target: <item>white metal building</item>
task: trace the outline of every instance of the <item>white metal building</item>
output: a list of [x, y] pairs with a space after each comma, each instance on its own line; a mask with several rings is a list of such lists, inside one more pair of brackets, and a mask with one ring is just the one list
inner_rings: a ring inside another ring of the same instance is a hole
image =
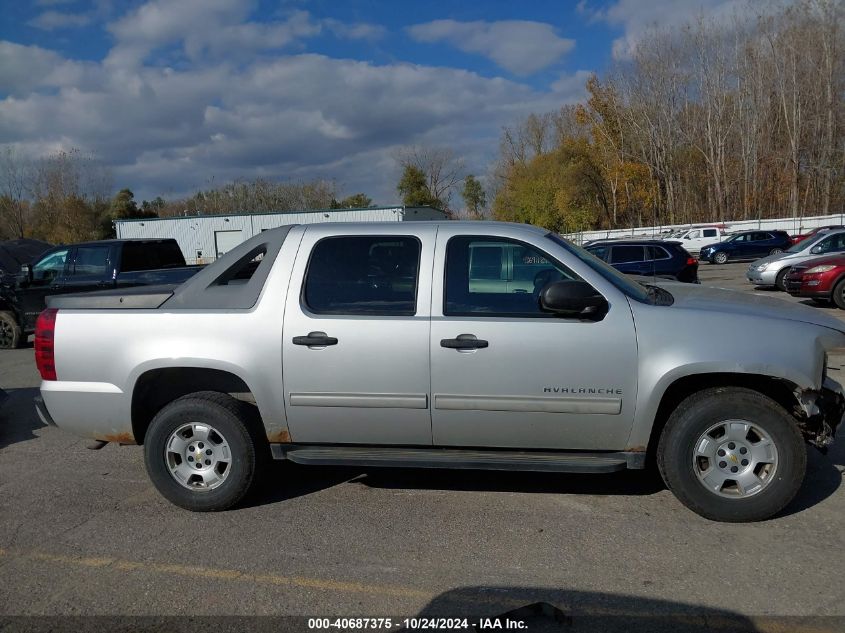
[[179, 245], [188, 263], [208, 263], [249, 238], [265, 230], [285, 225], [327, 222], [392, 222], [448, 219], [445, 212], [429, 207], [413, 207], [397, 206], [359, 209], [331, 209], [294, 212], [254, 213], [223, 215], [180, 216], [165, 218], [116, 220], [115, 225], [117, 238], [175, 238]]

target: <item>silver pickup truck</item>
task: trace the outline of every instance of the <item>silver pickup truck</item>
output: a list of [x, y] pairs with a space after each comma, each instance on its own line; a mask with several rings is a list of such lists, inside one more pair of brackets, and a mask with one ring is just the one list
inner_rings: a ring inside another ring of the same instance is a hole
[[845, 410], [842, 388], [827, 376], [826, 349], [845, 346], [845, 324], [816, 310], [774, 299], [684, 284], [643, 285], [554, 234], [532, 226], [479, 222], [404, 223], [400, 224], [318, 224], [279, 228], [248, 240], [180, 286], [118, 290], [53, 298], [37, 323], [36, 360], [43, 379], [37, 410], [44, 421], [102, 443], [144, 444], [147, 471], [158, 490], [173, 503], [196, 512], [226, 509], [243, 499], [270, 457], [307, 464], [606, 473], [656, 464], [668, 486], [683, 504], [707, 518], [726, 521], [762, 520], [778, 512], [794, 497], [805, 475], [807, 443], [825, 449]]

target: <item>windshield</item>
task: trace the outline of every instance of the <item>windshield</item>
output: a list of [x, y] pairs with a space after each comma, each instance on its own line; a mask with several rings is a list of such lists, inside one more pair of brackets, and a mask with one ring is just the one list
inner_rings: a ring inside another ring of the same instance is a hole
[[784, 252], [792, 253], [796, 253], [804, 250], [823, 239], [826, 235], [826, 231], [821, 231], [794, 244]]
[[550, 232], [547, 236], [594, 270], [628, 296], [638, 301], [645, 303], [651, 303], [651, 294], [646, 286], [636, 282], [584, 249], [564, 239], [558, 235]]

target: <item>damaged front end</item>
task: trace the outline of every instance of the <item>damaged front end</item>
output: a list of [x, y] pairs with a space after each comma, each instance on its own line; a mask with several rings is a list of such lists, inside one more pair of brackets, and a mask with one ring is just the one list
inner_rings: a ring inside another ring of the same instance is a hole
[[845, 414], [845, 391], [839, 383], [825, 376], [821, 390], [800, 390], [795, 393], [799, 404], [795, 412], [799, 427], [806, 441], [824, 453], [833, 442], [836, 431]]

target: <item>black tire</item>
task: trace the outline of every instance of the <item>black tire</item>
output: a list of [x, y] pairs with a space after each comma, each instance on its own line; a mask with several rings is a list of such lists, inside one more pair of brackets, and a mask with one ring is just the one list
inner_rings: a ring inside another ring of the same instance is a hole
[[[159, 411], [150, 424], [145, 437], [145, 461], [148, 475], [159, 492], [172, 503], [187, 510], [202, 512], [226, 510], [241, 501], [250, 490], [267, 458], [267, 447], [258, 432], [259, 418], [248, 405], [222, 393], [214, 392], [196, 392], [182, 397], [172, 402]], [[165, 449], [171, 436], [179, 427], [192, 422], [203, 422], [214, 428], [224, 438], [230, 449], [231, 457], [226, 477], [218, 487], [206, 490], [191, 490], [179, 483], [171, 473], [165, 455]]]
[[835, 285], [831, 295], [831, 298], [835, 305], [840, 309], [845, 309], [845, 277], [839, 281]]
[[[764, 520], [778, 513], [792, 500], [802, 484], [806, 469], [806, 448], [801, 434], [788, 413], [774, 401], [758, 392], [746, 388], [722, 387], [703, 390], [686, 398], [671, 415], [661, 435], [657, 453], [658, 468], [666, 485], [685, 506], [700, 515], [711, 520], [727, 522], [747, 522]], [[734, 498], [722, 496], [710, 490], [698, 479], [693, 466], [693, 449], [700, 438], [713, 424], [730, 419], [744, 419], [766, 430], [777, 449], [777, 467], [768, 484], [755, 494]]]
[[22, 337], [22, 331], [13, 313], [9, 311], [0, 311], [0, 349], [15, 349], [21, 346]]
[[714, 254], [711, 259], [712, 262], [719, 265], [727, 263], [728, 259], [729, 259], [727, 253], [721, 251]]
[[775, 289], [786, 292], [785, 278], [791, 268], [785, 266], [782, 270], [777, 273], [775, 280]]

